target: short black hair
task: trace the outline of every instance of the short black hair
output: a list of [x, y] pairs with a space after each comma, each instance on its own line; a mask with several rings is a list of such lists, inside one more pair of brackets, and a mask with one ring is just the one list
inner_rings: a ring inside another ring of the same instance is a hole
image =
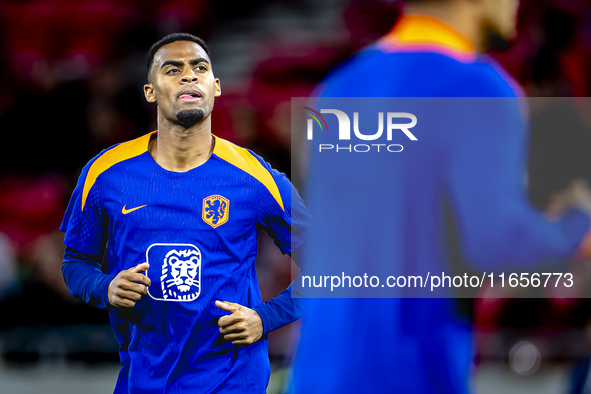
[[173, 42], [180, 41], [187, 41], [194, 42], [201, 46], [209, 58], [209, 52], [207, 47], [204, 41], [200, 38], [194, 35], [187, 33], [171, 33], [161, 39], [152, 45], [148, 52], [146, 60], [146, 66], [148, 75], [152, 66], [155, 53], [163, 46]]

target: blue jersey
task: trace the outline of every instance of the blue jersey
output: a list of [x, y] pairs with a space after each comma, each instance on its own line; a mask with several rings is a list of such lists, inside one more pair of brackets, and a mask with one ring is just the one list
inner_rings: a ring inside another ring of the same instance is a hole
[[[313, 213], [317, 232], [326, 235], [304, 258], [307, 265], [314, 266], [329, 256], [345, 265], [364, 264], [364, 259], [402, 266], [422, 267], [432, 273], [452, 270], [445, 230], [445, 205], [450, 206], [463, 254], [477, 269], [507, 262], [524, 267], [531, 267], [550, 258], [567, 257], [573, 253], [589, 226], [589, 218], [580, 211], [573, 211], [559, 222], [550, 223], [529, 204], [523, 180], [527, 135], [527, 126], [516, 98], [521, 93], [514, 81], [490, 58], [476, 54], [468, 41], [448, 26], [432, 18], [411, 15], [404, 17], [386, 37], [360, 52], [331, 73], [319, 86], [317, 96], [325, 97], [514, 97], [503, 104], [515, 104], [495, 114], [490, 124], [474, 124], [467, 134], [461, 126], [447, 135], [419, 136], [421, 147], [407, 156], [383, 155], [376, 161], [395, 187], [383, 187], [384, 194], [379, 195], [351, 184], [347, 176], [336, 176], [322, 168], [339, 168], [340, 174], [355, 173], [355, 163], [350, 156], [326, 155], [313, 152], [306, 196]], [[292, 392], [305, 394], [384, 393], [468, 393], [472, 350], [470, 322], [453, 299], [310, 299], [308, 303], [294, 367]], [[372, 210], [368, 220], [382, 221], [378, 231], [353, 229], [341, 218], [348, 214], [345, 207], [355, 207], [369, 199]], [[384, 211], [395, 220], [382, 220]], [[344, 209], [339, 215], [334, 213], [335, 205]], [[388, 207], [378, 210], [379, 202]]]
[[[99, 258], [89, 258], [85, 264], [64, 262], [63, 269], [66, 282], [72, 293], [97, 306], [108, 307], [112, 327], [120, 344], [121, 371], [115, 389], [115, 393], [176, 393], [199, 392], [264, 393], [270, 373], [266, 338], [250, 346], [237, 346], [221, 338], [216, 321], [226, 313], [215, 306], [215, 300], [225, 300], [255, 309], [261, 315], [266, 333], [278, 326], [262, 302], [254, 264], [257, 251], [257, 233], [263, 228], [285, 254], [300, 243], [308, 212], [286, 176], [273, 169], [256, 154], [216, 137], [212, 155], [203, 165], [186, 172], [167, 171], [156, 163], [148, 151], [149, 140], [158, 136], [154, 132], [138, 139], [117, 145], [100, 153], [84, 167], [66, 213], [61, 229], [65, 232], [65, 246], [85, 256], [100, 256], [108, 244], [106, 273], [100, 273]], [[109, 282], [120, 272], [144, 262], [151, 264], [145, 274], [152, 280], [147, 293], [131, 308], [113, 308], [108, 305], [107, 291]]]

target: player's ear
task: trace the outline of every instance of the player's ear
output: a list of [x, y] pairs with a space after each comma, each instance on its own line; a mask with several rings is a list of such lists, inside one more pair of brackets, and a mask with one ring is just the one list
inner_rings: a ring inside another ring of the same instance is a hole
[[217, 77], [215, 80], [215, 92], [214, 97], [218, 97], [221, 96], [221, 88], [220, 81]]
[[146, 100], [150, 103], [155, 103], [156, 101], [154, 90], [154, 88], [152, 84], [148, 84], [144, 85], [144, 93]]

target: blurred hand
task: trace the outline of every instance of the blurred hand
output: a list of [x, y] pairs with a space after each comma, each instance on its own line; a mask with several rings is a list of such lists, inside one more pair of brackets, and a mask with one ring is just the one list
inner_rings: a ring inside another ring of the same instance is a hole
[[224, 301], [215, 301], [217, 307], [223, 310], [231, 312], [230, 315], [223, 316], [217, 321], [220, 328], [220, 332], [226, 340], [230, 341], [235, 345], [249, 345], [255, 342], [261, 338], [263, 333], [263, 326], [261, 318], [256, 311], [238, 304]]
[[151, 282], [149, 278], [143, 274], [149, 267], [149, 264], [146, 262], [129, 269], [122, 271], [110, 282], [108, 290], [108, 300], [111, 305], [117, 307], [134, 307], [136, 302], [140, 300], [142, 295], [147, 294], [147, 286], [150, 286]]
[[585, 212], [591, 216], [591, 188], [586, 180], [580, 179], [576, 179], [571, 182], [567, 187], [565, 196], [567, 201], [567, 205], [571, 208], [577, 208]]

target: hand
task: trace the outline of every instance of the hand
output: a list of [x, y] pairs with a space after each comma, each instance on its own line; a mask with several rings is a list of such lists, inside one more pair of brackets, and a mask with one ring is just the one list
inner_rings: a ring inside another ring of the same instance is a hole
[[143, 274], [150, 266], [147, 262], [138, 265], [135, 267], [122, 271], [110, 282], [108, 290], [108, 300], [111, 305], [117, 307], [134, 307], [136, 302], [140, 300], [142, 295], [147, 293], [147, 286], [150, 286], [151, 282], [149, 278]]
[[263, 326], [261, 318], [256, 311], [238, 304], [224, 301], [215, 301], [217, 307], [223, 310], [231, 312], [231, 314], [220, 317], [217, 324], [220, 328], [220, 332], [226, 340], [230, 341], [235, 345], [249, 345], [255, 342], [261, 338], [263, 334]]
[[569, 207], [577, 208], [582, 210], [591, 216], [591, 189], [588, 182], [582, 179], [576, 179], [571, 182], [566, 189], [566, 194]]
[[[591, 189], [588, 182], [583, 179], [576, 179], [570, 182], [570, 183], [563, 193], [566, 194], [564, 198], [567, 202], [567, 207], [580, 209], [588, 215], [591, 216]], [[591, 257], [591, 231], [588, 231], [579, 245], [579, 250], [576, 257], [579, 261]]]

